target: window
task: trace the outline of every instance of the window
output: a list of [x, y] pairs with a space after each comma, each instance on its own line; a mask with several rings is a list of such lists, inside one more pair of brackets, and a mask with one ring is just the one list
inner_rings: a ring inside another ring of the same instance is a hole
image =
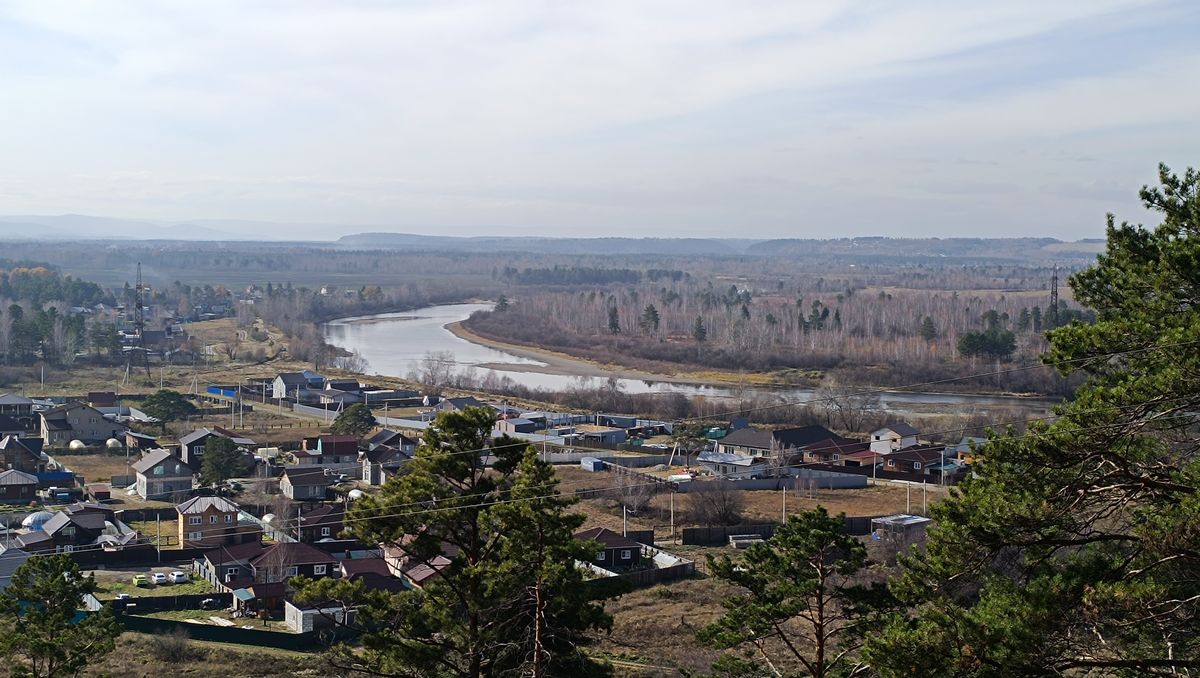
[[331, 531], [329, 527], [325, 527], [321, 528], [321, 536], [325, 537], [326, 536], [330, 536]]
[[596, 560], [599, 561], [604, 561], [605, 559], [605, 552], [603, 551], [599, 551], [596, 556]]
[[922, 464], [919, 462], [913, 462], [913, 469], [915, 470], [919, 470], [922, 468]]
[[234, 522], [233, 519], [233, 515], [231, 514], [226, 514], [224, 517], [224, 521], [226, 524], [230, 524]]
[[240, 567], [229, 567], [226, 571], [226, 576], [237, 576], [240, 572]]
[[286, 568], [286, 576], [290, 577], [298, 575], [298, 566], [290, 566]]
[[160, 465], [161, 466], [156, 466], [153, 470], [152, 474], [155, 475], [160, 476], [164, 474], [164, 467]]
[[621, 559], [625, 560], [629, 560], [631, 557], [631, 550], [626, 549], [621, 551]]
[[840, 460], [840, 454], [835, 454], [837, 453], [833, 454], [832, 459], [835, 461]]
[[202, 540], [203, 536], [202, 532], [194, 531], [193, 532], [189, 532], [188, 537], [189, 540]]
[[327, 570], [327, 565], [314, 565], [313, 570], [313, 575], [322, 575], [326, 574]]
[[202, 518], [199, 516], [190, 516], [188, 520], [188, 525], [200, 525], [202, 522]]
[[216, 524], [218, 521], [218, 516], [214, 515], [213, 515], [211, 516], [210, 517], [210, 524]]

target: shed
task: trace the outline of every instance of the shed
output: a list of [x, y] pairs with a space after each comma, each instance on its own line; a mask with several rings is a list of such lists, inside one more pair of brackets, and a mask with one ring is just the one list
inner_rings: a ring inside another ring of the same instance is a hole
[[585, 457], [581, 459], [581, 466], [584, 470], [592, 472], [603, 471], [605, 468], [605, 462], [599, 458], [593, 457]]

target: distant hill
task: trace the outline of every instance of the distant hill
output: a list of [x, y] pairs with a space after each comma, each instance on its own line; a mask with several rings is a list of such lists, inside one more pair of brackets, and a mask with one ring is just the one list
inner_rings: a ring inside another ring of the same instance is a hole
[[917, 263], [950, 259], [968, 261], [1060, 261], [1090, 260], [1105, 247], [1102, 240], [1066, 242], [1051, 238], [960, 238], [938, 239], [867, 237], [823, 240], [800, 239], [750, 240], [745, 239], [623, 238], [461, 237], [390, 233], [364, 233], [341, 237], [337, 242], [339, 246], [351, 248], [380, 248], [411, 251], [464, 252], [541, 252], [551, 254], [726, 256], [748, 256], [834, 259], [869, 262], [895, 258], [897, 263]]
[[784, 239], [762, 241], [749, 246], [747, 254], [766, 256], [782, 256], [798, 258], [834, 258], [872, 260], [895, 258], [900, 262], [909, 261], [957, 259], [967, 261], [1055, 261], [1091, 260], [1106, 247], [1103, 240], [1093, 240], [1066, 242], [1051, 238], [912, 238], [861, 237], [828, 240]]
[[552, 238], [529, 236], [488, 236], [472, 237], [432, 236], [396, 233], [364, 233], [344, 236], [337, 241], [338, 245], [350, 248], [382, 248], [413, 251], [466, 252], [537, 252], [557, 254], [633, 255], [640, 254], [665, 255], [734, 255], [744, 253], [746, 248], [758, 241], [750, 240], [681, 238]]

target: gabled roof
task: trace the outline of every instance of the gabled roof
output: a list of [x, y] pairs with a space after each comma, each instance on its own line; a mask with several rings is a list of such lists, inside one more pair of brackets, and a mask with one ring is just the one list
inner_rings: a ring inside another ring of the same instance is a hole
[[0, 552], [0, 581], [5, 581], [10, 580], [15, 570], [29, 558], [30, 554], [15, 547], [9, 547]]
[[43, 525], [42, 531], [49, 535], [53, 535], [69, 525], [73, 525], [86, 530], [99, 532], [104, 529], [106, 516], [101, 513], [78, 513], [73, 515], [60, 511]]
[[384, 576], [390, 576], [390, 571], [386, 563], [382, 558], [374, 557], [368, 558], [346, 559], [339, 561], [339, 565], [345, 577], [350, 579], [367, 574], [376, 574]]
[[395, 447], [379, 446], [363, 453], [363, 458], [372, 463], [376, 463], [381, 464], [391, 462], [401, 462], [410, 458], [410, 455]]
[[177, 512], [181, 515], [201, 514], [211, 509], [224, 513], [238, 512], [240, 510], [237, 504], [223, 497], [217, 496], [197, 496], [176, 506]]
[[254, 440], [239, 435], [226, 429], [219, 427], [207, 428], [209, 427], [202, 427], [180, 437], [180, 443], [184, 446], [188, 446], [210, 435], [214, 435], [228, 439], [238, 445], [249, 446], [253, 446], [257, 444]]
[[281, 566], [285, 567], [297, 565], [335, 563], [336, 559], [326, 553], [307, 544], [297, 542], [285, 543], [279, 542], [265, 549], [262, 554], [252, 559], [250, 563], [257, 568], [261, 565]]
[[849, 438], [836, 437], [830, 439], [821, 441], [805, 447], [806, 453], [819, 454], [836, 454], [844, 456], [870, 450], [870, 443]]
[[8, 435], [0, 439], [0, 450], [13, 451], [22, 451], [26, 452], [35, 458], [40, 459], [42, 447], [44, 443], [43, 438], [23, 438], [13, 435]]
[[575, 533], [574, 538], [586, 541], [596, 541], [602, 544], [606, 549], [613, 548], [618, 548], [641, 549], [642, 545], [638, 542], [632, 540], [607, 528], [599, 527], [585, 530]]
[[157, 443], [157, 440], [155, 436], [145, 434], [134, 431], [126, 431], [127, 436], [138, 440]]
[[883, 427], [878, 430], [874, 431], [872, 435], [877, 435], [888, 431], [893, 432], [902, 437], [918, 436], [918, 431], [913, 427], [907, 423], [903, 422], [894, 422]]
[[943, 446], [937, 446], [915, 445], [891, 453], [885, 456], [886, 460], [907, 461], [918, 461], [923, 463], [929, 463], [940, 460], [946, 457], [953, 457], [956, 453], [948, 450]]
[[767, 464], [767, 459], [763, 457], [758, 457], [735, 454], [710, 451], [704, 451], [699, 454], [697, 458], [697, 463], [711, 463], [728, 464], [748, 467], [757, 464]]
[[32, 406], [33, 402], [31, 399], [16, 394], [7, 393], [3, 394], [0, 394], [0, 405], [7, 406], [18, 406], [27, 405]]
[[7, 485], [36, 485], [39, 479], [34, 475], [13, 469], [0, 472], [0, 486]]
[[290, 468], [285, 469], [281, 477], [287, 477], [289, 481], [293, 486], [304, 485], [328, 485], [332, 484], [332, 478], [325, 473], [324, 469], [305, 469]]
[[463, 397], [447, 398], [442, 400], [439, 406], [443, 405], [457, 409], [462, 409], [468, 407], [485, 407], [484, 403], [473, 397], [472, 396]]
[[300, 525], [305, 528], [323, 526], [339, 525], [343, 523], [345, 515], [345, 508], [337, 504], [324, 504], [300, 515]]
[[[182, 465], [182, 461], [175, 457], [170, 451], [163, 449], [156, 449], [149, 451], [138, 461], [131, 465], [133, 469], [136, 473], [146, 474], [156, 466], [165, 461], [171, 459], [177, 459]], [[189, 470], [186, 475], [192, 475]]]
[[759, 449], [770, 449], [772, 444], [772, 439], [771, 432], [747, 427], [733, 432], [718, 441], [719, 445], [726, 445]]
[[821, 441], [838, 438], [836, 434], [821, 425], [811, 425], [802, 427], [783, 429], [778, 429], [772, 432], [774, 439], [783, 447], [805, 447]]
[[214, 565], [242, 561], [249, 561], [261, 555], [265, 548], [258, 540], [230, 546], [222, 546], [205, 552], [204, 557], [209, 563]]
[[288, 386], [302, 386], [307, 387], [309, 383], [309, 380], [304, 373], [298, 372], [288, 372], [284, 373], [279, 373], [276, 378]]

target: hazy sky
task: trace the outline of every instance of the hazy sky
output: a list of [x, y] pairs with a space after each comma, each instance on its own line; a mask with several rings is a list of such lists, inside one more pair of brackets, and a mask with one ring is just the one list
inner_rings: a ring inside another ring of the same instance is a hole
[[174, 220], [198, 218], [341, 224], [337, 228], [280, 230], [277, 235], [336, 235], [363, 227], [421, 233], [779, 237], [1007, 235], [1102, 236], [1104, 212], [1143, 221], [1135, 190], [1155, 178], [1156, 163], [1200, 166], [1200, 3], [1108, 0], [1005, 2], [610, 1], [567, 2], [326, 0], [75, 2], [9, 0], [0, 5], [0, 214], [89, 214]]

